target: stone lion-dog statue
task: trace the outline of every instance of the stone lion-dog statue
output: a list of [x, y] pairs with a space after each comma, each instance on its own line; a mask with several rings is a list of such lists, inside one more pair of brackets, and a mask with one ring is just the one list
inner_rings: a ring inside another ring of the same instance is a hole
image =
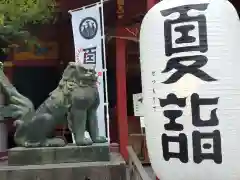
[[[99, 136], [98, 125], [98, 120], [96, 112], [100, 103], [99, 94], [97, 86], [97, 75], [95, 70], [86, 69], [80, 64], [74, 62], [70, 62], [64, 71], [58, 86], [40, 106], [37, 110], [35, 110], [32, 102], [26, 97], [19, 93], [15, 87], [8, 80], [3, 71], [3, 64], [1, 64], [0, 77], [0, 87], [4, 96], [5, 103], [0, 112], [3, 117], [10, 117], [16, 119], [14, 123], [16, 126], [16, 131], [14, 137], [16, 144], [23, 147], [57, 147], [66, 145], [65, 141], [60, 138], [52, 137], [51, 136], [57, 126], [67, 123], [69, 128], [72, 133], [76, 143], [79, 146], [90, 145], [94, 143], [104, 143], [108, 141], [104, 136]], [[89, 133], [90, 137], [85, 137], [85, 133], [86, 129]]]

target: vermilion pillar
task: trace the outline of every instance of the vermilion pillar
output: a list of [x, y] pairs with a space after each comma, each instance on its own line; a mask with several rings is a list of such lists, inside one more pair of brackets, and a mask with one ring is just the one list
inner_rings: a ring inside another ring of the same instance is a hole
[[[121, 155], [123, 156], [126, 161], [128, 158], [127, 146], [128, 144], [128, 126], [127, 109], [127, 105], [126, 84], [126, 41], [122, 39], [116, 39], [116, 74], [117, 94], [117, 116], [119, 132], [120, 150]], [[120, 27], [117, 27], [117, 32], [115, 33], [119, 34], [121, 30]]]
[[160, 1], [161, 0], [147, 0], [147, 10], [151, 9], [154, 5]]

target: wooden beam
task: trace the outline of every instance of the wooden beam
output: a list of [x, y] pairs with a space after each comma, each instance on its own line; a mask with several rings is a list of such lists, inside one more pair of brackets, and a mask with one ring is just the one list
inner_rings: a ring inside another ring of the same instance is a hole
[[124, 0], [117, 0], [117, 15], [118, 19], [123, 19], [124, 15]]
[[58, 59], [48, 59], [40, 60], [42, 59], [38, 60], [37, 59], [33, 60], [16, 60], [12, 61], [13, 66], [20, 67], [32, 67], [30, 66], [39, 67], [44, 67], [55, 66], [59, 66], [60, 64], [60, 60]]

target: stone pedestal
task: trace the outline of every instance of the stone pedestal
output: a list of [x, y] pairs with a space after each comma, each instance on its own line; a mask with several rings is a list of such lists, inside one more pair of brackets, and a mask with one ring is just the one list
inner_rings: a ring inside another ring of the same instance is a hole
[[126, 180], [126, 170], [125, 163], [119, 154], [113, 152], [110, 156], [110, 161], [104, 162], [93, 162], [71, 163], [50, 164], [40, 165], [16, 166], [12, 166], [0, 167], [0, 179], [3, 180]]
[[3, 180], [126, 180], [126, 169], [125, 162], [119, 153], [110, 153], [108, 144], [94, 144], [94, 145], [85, 147], [69, 146], [58, 148], [33, 148], [29, 149], [25, 148], [14, 148], [9, 151], [9, 161], [8, 166], [0, 166], [0, 179]]
[[8, 161], [9, 165], [31, 165], [48, 164], [69, 163], [90, 162], [105, 161], [109, 161], [110, 159], [110, 153], [109, 146], [108, 142], [103, 144], [94, 144], [90, 146], [81, 146], [69, 145], [64, 147], [52, 148], [47, 147], [43, 148], [24, 148], [20, 147], [14, 148], [9, 150], [8, 155]]
[[7, 152], [7, 140], [8, 136], [7, 127], [4, 123], [0, 123], [0, 156], [6, 152]]
[[[7, 142], [8, 134], [7, 127], [3, 122], [1, 123], [0, 124], [0, 159], [6, 155], [7, 149]], [[2, 93], [1, 92], [1, 88], [0, 91], [0, 106], [1, 108], [4, 103], [4, 97]], [[0, 113], [0, 119], [2, 120], [3, 118]]]

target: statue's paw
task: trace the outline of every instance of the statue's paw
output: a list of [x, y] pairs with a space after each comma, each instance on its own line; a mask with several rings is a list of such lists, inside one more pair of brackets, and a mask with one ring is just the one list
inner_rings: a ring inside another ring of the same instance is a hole
[[52, 139], [47, 139], [44, 146], [47, 147], [62, 147], [66, 145], [66, 143], [63, 139], [59, 138], [50, 138]]
[[27, 148], [33, 148], [40, 147], [43, 145], [39, 142], [25, 142], [23, 146]]
[[85, 146], [92, 145], [93, 144], [93, 140], [92, 142], [91, 138], [85, 138], [81, 140], [76, 140], [76, 145], [79, 146]]
[[109, 140], [105, 139], [107, 138], [103, 136], [99, 136], [94, 139], [93, 140], [94, 143], [105, 143]]
[[21, 120], [15, 120], [13, 123], [14, 127], [18, 127], [24, 124], [25, 123]]
[[62, 147], [66, 145], [65, 141], [63, 139], [59, 138], [51, 138], [53, 139], [48, 139], [43, 142], [27, 142], [29, 141], [24, 142], [23, 146], [27, 148], [45, 147]]

